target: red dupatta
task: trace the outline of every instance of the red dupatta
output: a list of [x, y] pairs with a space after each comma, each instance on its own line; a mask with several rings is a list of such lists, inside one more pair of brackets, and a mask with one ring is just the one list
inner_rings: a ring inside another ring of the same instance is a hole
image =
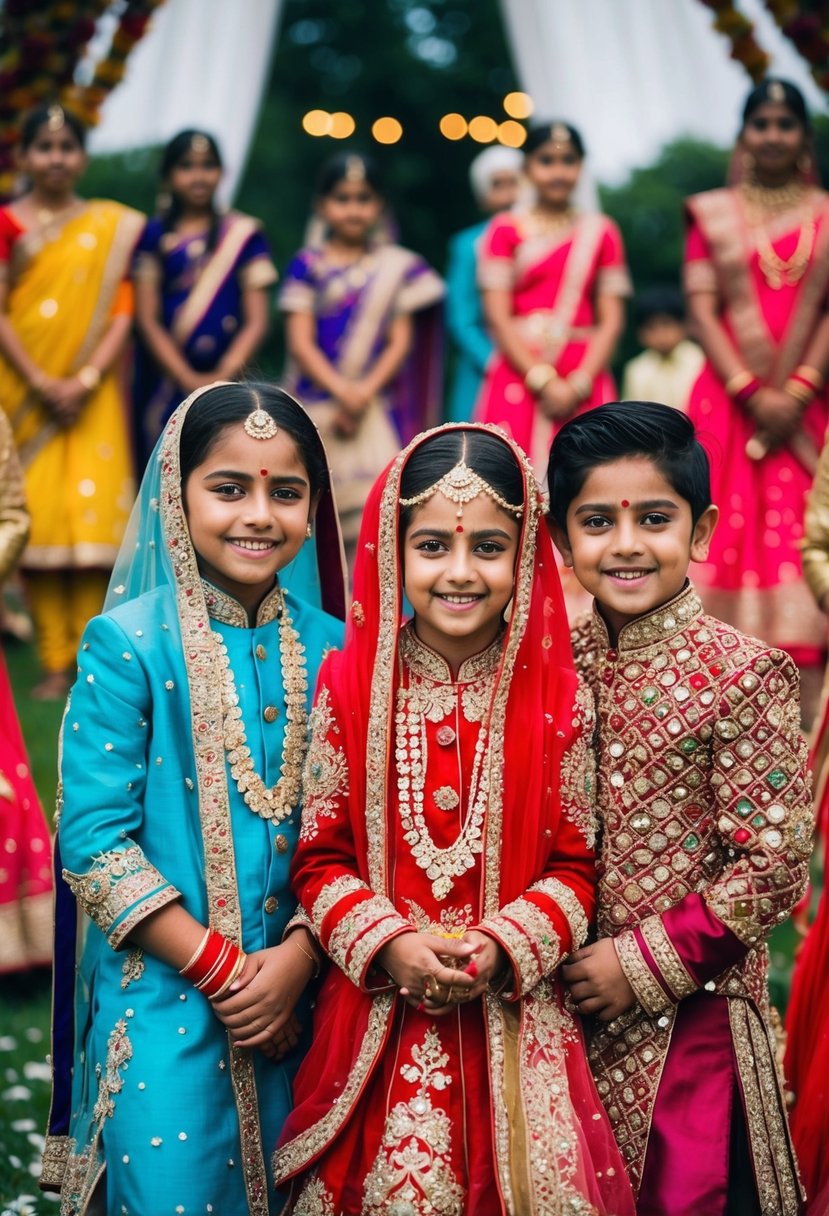
[[573, 665], [565, 607], [551, 541], [541, 522], [541, 497], [530, 465], [522, 450], [497, 427], [467, 424], [441, 427], [417, 437], [388, 468], [372, 489], [364, 512], [354, 576], [354, 595], [344, 652], [332, 655], [323, 669], [326, 683], [336, 691], [339, 703], [350, 707], [349, 719], [341, 724], [350, 773], [350, 798], [357, 857], [365, 868], [362, 876], [377, 894], [388, 894], [386, 830], [387, 807], [396, 790], [392, 753], [396, 696], [399, 679], [399, 639], [402, 622], [402, 576], [399, 519], [400, 480], [409, 458], [431, 435], [448, 430], [483, 430], [495, 435], [511, 449], [522, 472], [524, 505], [515, 571], [513, 602], [489, 714], [488, 731], [491, 798], [486, 828], [482, 910], [485, 917], [522, 892], [537, 878], [561, 812], [561, 759], [572, 730], [569, 716], [577, 680]]

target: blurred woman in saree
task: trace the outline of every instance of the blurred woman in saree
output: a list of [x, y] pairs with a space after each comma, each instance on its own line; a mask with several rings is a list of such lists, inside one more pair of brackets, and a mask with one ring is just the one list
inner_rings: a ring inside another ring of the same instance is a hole
[[44, 677], [33, 695], [56, 700], [64, 695], [85, 621], [99, 611], [132, 502], [134, 489], [124, 404], [118, 381], [118, 360], [131, 326], [132, 292], [124, 277], [145, 217], [134, 210], [106, 200], [81, 200], [73, 190], [85, 167], [84, 130], [76, 118], [54, 105], [33, 112], [22, 126], [21, 165], [31, 184], [31, 190], [0, 211], [0, 405], [8, 416], [25, 474], [26, 496], [32, 519], [31, 537], [21, 560], [36, 629], [36, 645]]

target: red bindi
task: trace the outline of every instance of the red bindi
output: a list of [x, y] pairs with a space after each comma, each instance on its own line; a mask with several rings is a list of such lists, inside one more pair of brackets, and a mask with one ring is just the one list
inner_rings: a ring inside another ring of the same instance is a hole
[[268, 476], [268, 470], [266, 469], [260, 469], [260, 476], [264, 478]]
[[628, 508], [630, 504], [628, 500], [624, 499], [621, 502], [622, 509], [623, 508]]
[[458, 524], [455, 529], [456, 533], [463, 533], [464, 531], [463, 525]]

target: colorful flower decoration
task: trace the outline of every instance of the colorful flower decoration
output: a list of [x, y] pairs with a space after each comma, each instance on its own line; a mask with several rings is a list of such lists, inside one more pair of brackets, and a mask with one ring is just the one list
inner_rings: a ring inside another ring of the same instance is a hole
[[700, 0], [716, 14], [713, 23], [714, 28], [728, 38], [731, 44], [730, 57], [744, 66], [751, 79], [756, 83], [766, 75], [771, 61], [769, 56], [759, 44], [754, 36], [754, 25], [745, 15], [740, 12], [731, 0]]
[[766, 7], [783, 33], [792, 43], [809, 65], [812, 75], [822, 89], [829, 90], [829, 2], [825, 0], [765, 0]]
[[95, 31], [99, 19], [110, 6], [109, 0], [6, 0], [0, 8], [0, 197], [9, 197], [15, 185], [14, 162], [20, 120], [27, 111], [50, 100], [57, 100], [90, 127], [99, 121], [100, 108], [109, 93], [123, 78], [129, 52], [146, 31], [152, 12], [164, 0], [127, 0], [107, 54], [95, 67], [93, 78], [87, 86], [74, 83], [76, 70]]

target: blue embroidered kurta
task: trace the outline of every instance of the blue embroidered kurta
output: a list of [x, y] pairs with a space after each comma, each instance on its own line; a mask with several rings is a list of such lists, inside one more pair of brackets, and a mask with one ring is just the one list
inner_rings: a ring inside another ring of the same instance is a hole
[[[239, 1130], [239, 1112], [231, 1080], [228, 1035], [205, 998], [172, 967], [129, 946], [129, 931], [147, 915], [175, 899], [205, 925], [209, 914], [188, 682], [173, 591], [163, 587], [91, 621], [81, 647], [79, 672], [64, 722], [62, 756], [64, 802], [59, 831], [62, 865], [80, 905], [90, 917], [77, 970], [70, 1154], [60, 1211], [82, 1212], [105, 1165], [106, 1213], [139, 1216], [211, 1212], [237, 1216], [248, 1211]], [[262, 605], [255, 628], [239, 627], [240, 605], [210, 588], [211, 625], [226, 644], [253, 763], [268, 787], [280, 776], [285, 716], [278, 620], [273, 595]], [[228, 772], [232, 850], [213, 847], [217, 864], [235, 871], [245, 951], [277, 945], [296, 906], [288, 887], [288, 871], [299, 828], [298, 809], [277, 825], [248, 809]], [[254, 1051], [254, 1092], [238, 1095], [239, 1102], [257, 1101], [264, 1155], [267, 1160], [291, 1105], [291, 1082], [299, 1052], [276, 1064]], [[288, 595], [285, 602], [305, 650], [309, 703], [324, 650], [342, 643], [342, 623]]]

